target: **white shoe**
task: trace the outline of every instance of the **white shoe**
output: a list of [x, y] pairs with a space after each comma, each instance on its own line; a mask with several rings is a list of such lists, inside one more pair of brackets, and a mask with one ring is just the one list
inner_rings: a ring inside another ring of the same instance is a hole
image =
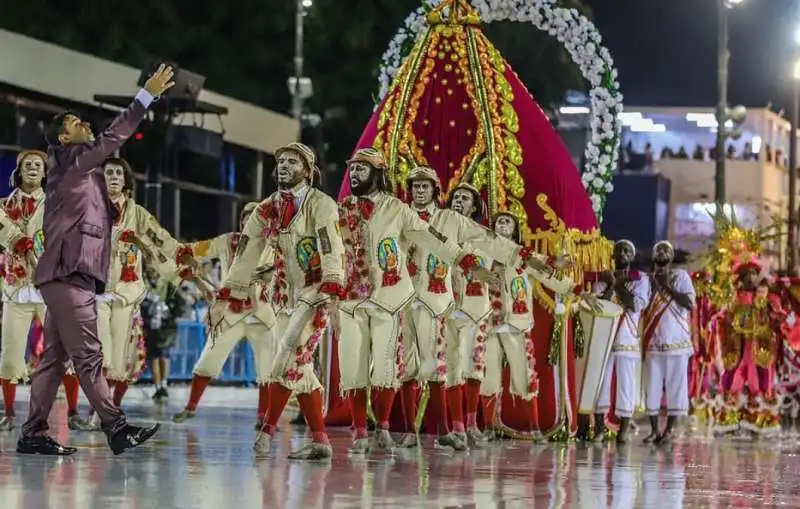
[[253, 447], [257, 457], [268, 457], [270, 453], [271, 449], [271, 438], [272, 438], [269, 434], [259, 431], [257, 434], [256, 440]]

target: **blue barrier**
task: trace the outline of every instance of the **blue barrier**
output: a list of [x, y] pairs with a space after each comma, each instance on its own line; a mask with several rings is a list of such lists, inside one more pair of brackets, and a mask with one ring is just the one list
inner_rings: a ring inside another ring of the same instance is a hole
[[[192, 371], [200, 356], [207, 339], [206, 328], [204, 322], [185, 320], [178, 323], [176, 342], [170, 351], [170, 381], [189, 381], [192, 377]], [[221, 382], [254, 384], [256, 380], [255, 365], [252, 349], [247, 341], [240, 341], [234, 348], [217, 380]], [[139, 380], [146, 382], [152, 382], [152, 376], [149, 365]]]

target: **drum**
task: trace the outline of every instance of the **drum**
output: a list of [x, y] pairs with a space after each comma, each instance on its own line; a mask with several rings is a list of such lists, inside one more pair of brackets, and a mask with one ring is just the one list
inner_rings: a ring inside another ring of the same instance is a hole
[[614, 340], [623, 311], [622, 307], [609, 301], [603, 300], [598, 300], [602, 308], [600, 312], [593, 310], [585, 301], [581, 301], [579, 308], [579, 318], [583, 327], [584, 339], [583, 356], [576, 359], [575, 370], [576, 388], [579, 401], [578, 410], [579, 414], [589, 415], [594, 413], [606, 368], [611, 353]]

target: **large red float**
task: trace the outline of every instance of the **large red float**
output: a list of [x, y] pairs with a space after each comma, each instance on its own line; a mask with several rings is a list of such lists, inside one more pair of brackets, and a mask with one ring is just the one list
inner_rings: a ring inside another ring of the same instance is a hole
[[[491, 217], [504, 210], [513, 213], [522, 226], [525, 242], [546, 255], [568, 254], [576, 262], [572, 277], [581, 282], [584, 272], [607, 269], [612, 246], [601, 237], [590, 200], [571, 157], [546, 115], [508, 64], [483, 34], [478, 14], [464, 1], [448, 0], [427, 15], [428, 26], [404, 62], [388, 92], [367, 125], [356, 148], [376, 147], [386, 154], [398, 196], [405, 197], [405, 175], [418, 164], [434, 168], [448, 192], [461, 182], [467, 181], [483, 192]], [[540, 384], [538, 402], [534, 407], [540, 429], [544, 434], [564, 436], [574, 430], [576, 408], [574, 379], [574, 342], [570, 301], [559, 303], [541, 285], [536, 287], [534, 338]], [[349, 424], [349, 412], [339, 396], [335, 338], [330, 346], [328, 424]], [[502, 425], [523, 431], [529, 421], [526, 408], [505, 397], [500, 419]], [[349, 179], [345, 177], [339, 199], [349, 195]]]

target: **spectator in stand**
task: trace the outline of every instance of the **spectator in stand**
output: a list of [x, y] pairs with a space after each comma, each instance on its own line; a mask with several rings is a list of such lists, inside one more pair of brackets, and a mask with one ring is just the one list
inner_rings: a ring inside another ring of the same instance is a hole
[[146, 275], [148, 286], [148, 290], [141, 307], [141, 313], [144, 324], [144, 332], [147, 349], [147, 354], [156, 391], [153, 396], [154, 400], [159, 401], [168, 397], [169, 351], [174, 344], [177, 332], [177, 319], [185, 313], [184, 308], [191, 308], [176, 287], [164, 279], [160, 279], [157, 271], [148, 268]]

